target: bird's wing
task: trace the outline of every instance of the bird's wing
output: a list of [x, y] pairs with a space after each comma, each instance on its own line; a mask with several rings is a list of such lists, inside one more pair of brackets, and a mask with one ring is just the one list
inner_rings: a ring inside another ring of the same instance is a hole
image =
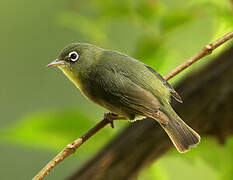
[[[95, 73], [95, 76], [98, 76], [98, 86], [100, 85], [105, 95], [102, 95], [102, 99], [105, 97], [114, 97], [114, 102], [110, 102], [116, 106], [121, 106], [121, 108], [125, 108], [130, 111], [134, 112], [136, 114], [143, 115], [151, 117], [153, 117], [158, 110], [160, 106], [160, 103], [156, 97], [150, 92], [144, 89], [135, 83], [123, 74], [115, 70], [108, 67], [102, 67], [104, 66], [97, 68], [99, 73]], [[106, 99], [107, 102], [110, 99]]]
[[174, 99], [181, 103], [183, 102], [181, 97], [180, 96], [170, 84], [158, 73], [152, 68], [146, 65], [144, 66], [151, 71], [155, 76], [159, 78], [162, 82], [169, 90], [171, 94]]

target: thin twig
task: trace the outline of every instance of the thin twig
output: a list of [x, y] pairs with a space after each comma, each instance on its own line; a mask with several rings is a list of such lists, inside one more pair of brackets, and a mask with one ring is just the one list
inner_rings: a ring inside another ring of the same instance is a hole
[[164, 76], [164, 79], [168, 80], [175, 76], [179, 73], [199, 60], [204, 57], [211, 54], [213, 51], [215, 49], [224, 43], [232, 38], [233, 38], [233, 31], [229, 33], [220, 38], [214, 42], [207, 45], [203, 48], [196, 54], [192, 57], [187, 60], [175, 68], [170, 72]]
[[[41, 180], [54, 168], [61, 162], [72, 154], [75, 153], [78, 148], [86, 141], [100, 130], [110, 123], [109, 119], [104, 118], [103, 120], [98, 123], [92, 128], [82, 136], [70, 144], [67, 145], [65, 149], [64, 149], [53, 159], [32, 179], [34, 180]], [[195, 55], [180, 65], [178, 66], [169, 73], [164, 76], [164, 79], [168, 80], [170, 79], [191, 65], [195, 62], [199, 60], [203, 57], [212, 53], [212, 51], [230, 39], [233, 38], [233, 31], [225, 35], [213, 43], [207, 45], [200, 51]]]
[[88, 131], [82, 136], [74, 141], [70, 144], [69, 144], [54, 158], [32, 179], [35, 180], [41, 180], [55, 167], [61, 162], [68, 157], [76, 152], [77, 149], [86, 141], [100, 130], [108, 124], [111, 122], [108, 119], [104, 118], [103, 120], [98, 123], [92, 128]]

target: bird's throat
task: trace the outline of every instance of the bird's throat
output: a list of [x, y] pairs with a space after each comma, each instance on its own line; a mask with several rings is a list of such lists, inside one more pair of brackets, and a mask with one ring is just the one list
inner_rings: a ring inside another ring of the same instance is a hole
[[77, 88], [81, 90], [81, 85], [79, 81], [78, 80], [78, 79], [75, 74], [74, 75], [71, 71], [64, 67], [60, 66], [59, 65], [59, 69], [61, 69], [63, 73], [67, 76], [70, 81], [74, 83]]

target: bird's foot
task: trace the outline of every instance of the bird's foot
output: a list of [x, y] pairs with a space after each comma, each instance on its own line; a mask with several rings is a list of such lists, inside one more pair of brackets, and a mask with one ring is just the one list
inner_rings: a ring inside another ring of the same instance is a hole
[[105, 119], [109, 120], [111, 127], [114, 128], [114, 123], [113, 122], [117, 116], [117, 115], [114, 114], [109, 112], [110, 113], [105, 113], [104, 116]]
[[113, 113], [109, 112], [110, 113], [105, 113], [104, 116], [105, 119], [109, 120], [111, 127], [114, 128], [114, 124], [113, 121], [116, 120], [125, 120], [129, 119], [125, 117], [121, 117]]

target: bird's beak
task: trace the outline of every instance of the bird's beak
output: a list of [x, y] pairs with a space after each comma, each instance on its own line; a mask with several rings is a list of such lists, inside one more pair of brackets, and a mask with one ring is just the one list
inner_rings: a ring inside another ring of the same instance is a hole
[[53, 61], [47, 65], [47, 67], [54, 66], [58, 66], [66, 64], [65, 63], [65, 61], [56, 59], [56, 60]]

